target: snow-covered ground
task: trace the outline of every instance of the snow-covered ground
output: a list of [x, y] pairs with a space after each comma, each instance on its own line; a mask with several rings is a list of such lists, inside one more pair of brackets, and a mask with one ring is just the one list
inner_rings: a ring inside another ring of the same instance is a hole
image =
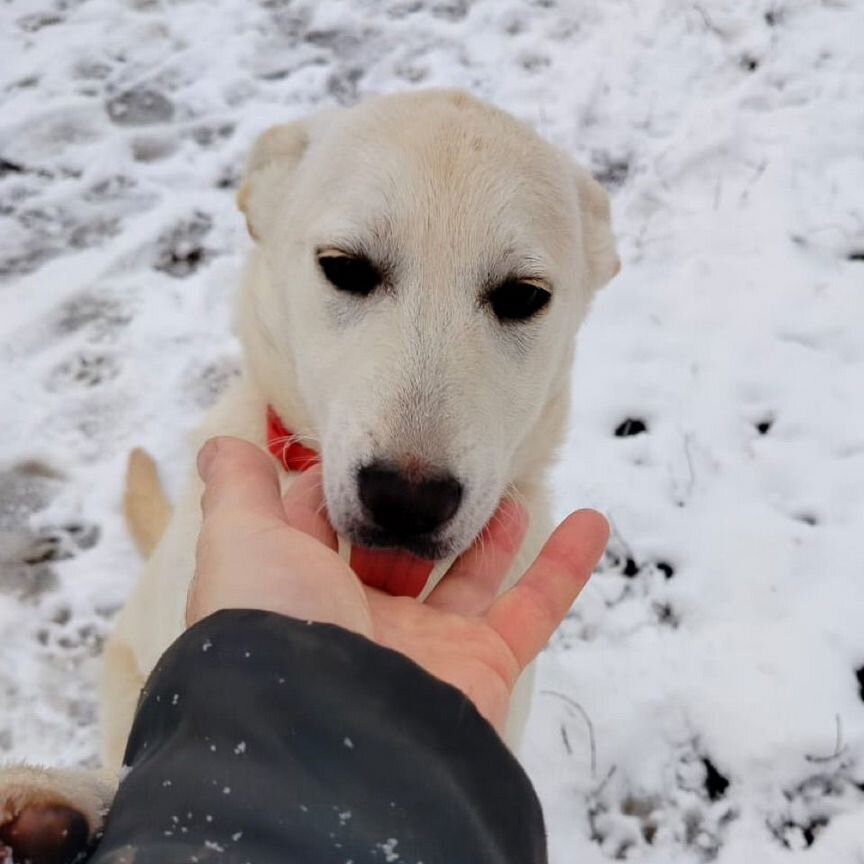
[[580, 341], [572, 432], [557, 478], [560, 511], [588, 504], [605, 509], [616, 527], [609, 555], [544, 657], [525, 759], [545, 803], [555, 864], [609, 861], [848, 864], [864, 862], [864, 51], [864, 3], [859, 0], [354, 0], [6, 0], [0, 8], [0, 600], [0, 756], [69, 763], [93, 760], [96, 654], [138, 566], [119, 516], [122, 469], [129, 447], [141, 443], [156, 454], [175, 490], [184, 456], [183, 437], [236, 371], [237, 347], [229, 333], [230, 300], [247, 238], [232, 198], [242, 157], [258, 130], [327, 104], [410, 87], [459, 85], [518, 114], [594, 169], [610, 189], [625, 268], [598, 300]]

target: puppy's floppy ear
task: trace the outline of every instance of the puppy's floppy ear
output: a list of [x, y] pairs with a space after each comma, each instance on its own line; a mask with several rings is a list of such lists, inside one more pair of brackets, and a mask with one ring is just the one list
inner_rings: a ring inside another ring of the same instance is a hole
[[254, 145], [247, 164], [245, 176], [236, 198], [239, 209], [244, 213], [250, 235], [257, 241], [264, 237], [281, 197], [286, 193], [285, 182], [302, 159], [309, 145], [309, 133], [303, 120], [272, 127], [261, 135]]
[[604, 188], [589, 172], [576, 165], [576, 184], [581, 206], [584, 248], [586, 253], [589, 279], [592, 291], [598, 289], [611, 280], [620, 270], [620, 262], [612, 229], [609, 197]]

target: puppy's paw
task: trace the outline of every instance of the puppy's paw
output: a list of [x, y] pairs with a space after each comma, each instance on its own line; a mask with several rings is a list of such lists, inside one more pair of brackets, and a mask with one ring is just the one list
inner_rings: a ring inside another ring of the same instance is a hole
[[20, 864], [68, 864], [84, 854], [90, 842], [90, 833], [86, 818], [79, 811], [62, 804], [31, 804], [24, 807], [0, 825], [0, 858], [5, 854], [8, 860]]
[[96, 773], [76, 770], [54, 770], [22, 765], [0, 768], [0, 864], [69, 864], [83, 857], [101, 829], [103, 818], [114, 792], [113, 785]]

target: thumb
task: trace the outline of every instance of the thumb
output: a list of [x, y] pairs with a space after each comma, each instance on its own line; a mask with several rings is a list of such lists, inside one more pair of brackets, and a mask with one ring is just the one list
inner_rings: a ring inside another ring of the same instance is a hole
[[261, 449], [247, 441], [230, 437], [217, 437], [209, 440], [198, 454], [198, 472], [205, 485], [201, 503], [205, 522], [223, 513], [231, 513], [233, 521], [241, 522], [250, 517], [270, 523], [277, 522], [284, 524], [285, 519], [276, 467], [268, 455]]

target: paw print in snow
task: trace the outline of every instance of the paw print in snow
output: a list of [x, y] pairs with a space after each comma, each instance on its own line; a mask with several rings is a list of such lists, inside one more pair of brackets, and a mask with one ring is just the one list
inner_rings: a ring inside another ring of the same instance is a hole
[[115, 124], [123, 126], [136, 126], [149, 125], [168, 122], [173, 118], [175, 109], [173, 104], [168, 98], [158, 91], [145, 87], [139, 87], [124, 91], [110, 98], [105, 106], [109, 117]]
[[119, 375], [121, 367], [118, 359], [113, 354], [89, 351], [81, 351], [54, 367], [48, 377], [47, 388], [54, 392], [63, 392], [73, 390], [93, 388], [112, 380]]
[[206, 213], [195, 212], [190, 219], [179, 224], [159, 238], [157, 257], [154, 268], [176, 278], [184, 278], [192, 275], [212, 257], [212, 252], [204, 246], [203, 241], [212, 228], [212, 219]]

